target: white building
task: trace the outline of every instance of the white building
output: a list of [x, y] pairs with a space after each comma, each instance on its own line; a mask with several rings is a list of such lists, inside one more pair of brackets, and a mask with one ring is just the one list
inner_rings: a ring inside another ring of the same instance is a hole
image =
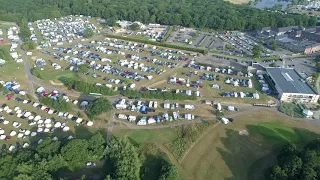
[[293, 69], [291, 68], [266, 68], [267, 73], [270, 78], [271, 84], [277, 92], [278, 96], [278, 98], [282, 101], [287, 102], [308, 103], [317, 103], [319, 98], [319, 94]]

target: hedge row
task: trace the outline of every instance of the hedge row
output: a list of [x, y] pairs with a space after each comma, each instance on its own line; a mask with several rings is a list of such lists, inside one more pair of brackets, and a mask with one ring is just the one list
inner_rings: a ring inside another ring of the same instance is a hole
[[77, 91], [80, 92], [88, 94], [91, 93], [99, 93], [103, 95], [112, 96], [117, 94], [117, 92], [113, 90], [112, 89], [105, 86], [98, 86], [94, 84], [91, 84], [86, 82], [74, 80], [75, 79], [69, 78], [64, 77], [59, 79], [63, 84], [69, 88], [72, 88]]
[[197, 97], [195, 95], [187, 96], [186, 94], [180, 93], [169, 92], [151, 91], [145, 91], [145, 92], [134, 90], [132, 90], [128, 89], [130, 90], [121, 91], [120, 94], [127, 97], [134, 98], [141, 98], [154, 99], [173, 100], [196, 100]]
[[170, 26], [170, 28], [164, 37], [162, 41], [163, 42], [167, 41], [167, 40], [175, 29], [175, 26]]
[[194, 48], [187, 47], [176, 45], [164, 43], [162, 43], [154, 41], [139, 39], [138, 39], [131, 37], [127, 37], [116, 35], [114, 35], [108, 34], [107, 37], [112, 38], [125, 40], [130, 41], [139, 42], [141, 43], [154, 45], [159, 46], [170, 48], [184, 50], [194, 52], [200, 53], [205, 55], [206, 54], [209, 52], [206, 50]]

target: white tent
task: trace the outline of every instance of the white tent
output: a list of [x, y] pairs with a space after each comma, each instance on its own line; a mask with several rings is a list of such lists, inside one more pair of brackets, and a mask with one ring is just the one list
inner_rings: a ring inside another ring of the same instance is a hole
[[304, 109], [303, 112], [304, 115], [308, 118], [312, 117], [313, 116], [313, 112], [307, 109]]
[[2, 129], [0, 129], [0, 135], [4, 134], [6, 132]]
[[64, 113], [63, 112], [59, 112], [58, 115], [58, 116], [62, 116]]
[[3, 140], [6, 138], [6, 135], [0, 135], [0, 139]]
[[43, 130], [43, 128], [39, 128], [38, 127], [37, 132], [42, 132]]
[[66, 117], [69, 119], [70, 119], [74, 116], [71, 114], [70, 114]]
[[50, 130], [49, 128], [45, 128], [44, 131], [45, 132], [47, 133], [51, 131]]
[[26, 130], [24, 133], [26, 136], [30, 135], [31, 131], [30, 130]]
[[22, 109], [21, 111], [20, 109], [16, 111], [17, 114], [21, 114], [22, 113]]
[[87, 127], [88, 125], [89, 127], [93, 125], [93, 122], [92, 121], [88, 121], [87, 123]]
[[3, 110], [6, 111], [9, 109], [8, 105], [7, 107], [6, 105]]
[[24, 115], [25, 117], [29, 117], [31, 114], [31, 113], [27, 111]]
[[23, 146], [23, 148], [25, 148], [29, 147], [29, 144], [28, 143], [24, 143]]
[[48, 114], [53, 114], [54, 110], [50, 109], [48, 112]]
[[19, 133], [17, 136], [19, 138], [21, 138], [25, 135], [23, 133]]
[[9, 151], [13, 151], [15, 148], [16, 147], [12, 145], [9, 147]]
[[40, 120], [36, 123], [41, 124], [45, 121], [41, 120]]
[[12, 112], [12, 109], [9, 109], [5, 112], [10, 113]]
[[69, 131], [71, 129], [67, 126], [66, 125], [63, 129], [64, 132]]
[[43, 122], [46, 124], [50, 124], [51, 123], [51, 119], [47, 119]]
[[14, 109], [14, 111], [16, 111], [20, 110], [20, 107], [16, 106]]
[[36, 121], [40, 120], [41, 118], [42, 117], [38, 115], [33, 119]]
[[0, 112], [4, 111], [3, 110], [3, 108], [0, 108]]
[[2, 123], [5, 125], [9, 124], [9, 121], [6, 120]]
[[82, 118], [78, 118], [76, 121], [76, 123], [80, 123], [84, 120]]
[[34, 118], [34, 116], [29, 116], [28, 118], [29, 120], [33, 120]]
[[31, 135], [32, 137], [37, 135], [37, 132], [31, 132]]
[[35, 103], [34, 102], [33, 107], [35, 107], [39, 106], [39, 103]]
[[53, 126], [50, 124], [45, 124], [45, 127], [49, 128]]
[[20, 118], [22, 117], [22, 114], [17, 114], [17, 117]]
[[15, 136], [17, 133], [15, 131], [11, 131], [10, 134], [10, 136]]
[[61, 123], [60, 122], [56, 122], [54, 126], [56, 128], [57, 128], [61, 127]]

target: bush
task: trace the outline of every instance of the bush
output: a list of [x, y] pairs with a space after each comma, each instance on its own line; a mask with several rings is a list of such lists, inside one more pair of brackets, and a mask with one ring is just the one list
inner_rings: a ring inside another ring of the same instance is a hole
[[90, 28], [88, 28], [84, 30], [84, 32], [83, 36], [87, 38], [92, 37], [94, 34], [93, 30]]
[[41, 70], [38, 68], [31, 68], [31, 73], [32, 75], [38, 77], [36, 78], [42, 79], [43, 78], [41, 74]]
[[27, 51], [36, 49], [36, 45], [37, 47], [36, 43], [30, 40], [29, 40], [23, 43], [25, 44], [23, 46], [24, 50], [26, 50]]
[[289, 115], [289, 116], [302, 118], [304, 117], [302, 111], [302, 109], [297, 105], [293, 103], [287, 103], [283, 102], [283, 104], [282, 102], [279, 108], [279, 111], [284, 113], [285, 114]]
[[167, 92], [153, 91], [149, 91], [143, 92], [135, 90], [131, 90], [131, 89], [129, 90], [121, 91], [120, 94], [127, 97], [134, 98], [143, 98], [154, 99], [173, 100], [195, 100], [198, 98], [194, 95], [188, 96], [186, 94], [180, 93]]
[[187, 47], [175, 45], [171, 44], [163, 43], [152, 41], [140, 39], [136, 39], [136, 38], [120, 36], [116, 35], [112, 35], [108, 34], [107, 36], [110, 38], [114, 38], [119, 39], [130, 41], [138, 42], [148, 44], [159, 46], [170, 48], [184, 50], [194, 52], [205, 54], [209, 53], [208, 52], [207, 50], [200, 49]]
[[49, 107], [59, 111], [69, 111], [70, 109], [70, 107], [69, 102], [68, 104], [65, 100], [64, 101], [62, 97], [57, 97], [59, 98], [55, 99], [48, 97], [41, 96], [39, 99], [40, 103], [41, 103]]

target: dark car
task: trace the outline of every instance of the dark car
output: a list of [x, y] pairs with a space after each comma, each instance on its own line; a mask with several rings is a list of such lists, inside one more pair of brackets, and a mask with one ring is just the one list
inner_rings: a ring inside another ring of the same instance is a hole
[[7, 147], [6, 148], [6, 144], [3, 144], [2, 147], [2, 151], [5, 151]]

